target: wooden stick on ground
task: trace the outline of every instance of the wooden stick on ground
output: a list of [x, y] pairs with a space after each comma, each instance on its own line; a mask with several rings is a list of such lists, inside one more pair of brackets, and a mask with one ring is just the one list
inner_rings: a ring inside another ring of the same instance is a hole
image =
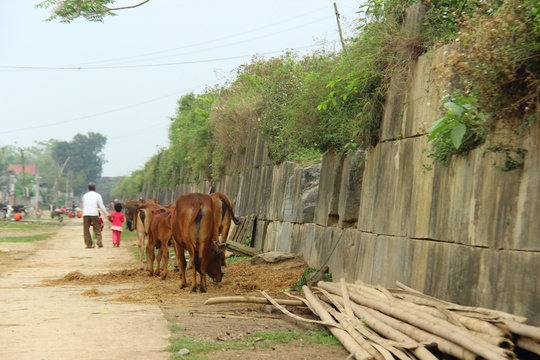
[[[377, 310], [413, 325], [457, 343], [469, 350], [487, 359], [500, 360], [508, 359], [511, 355], [508, 351], [504, 351], [480, 339], [474, 337], [467, 331], [454, 325], [439, 320], [425, 313], [411, 311], [411, 309], [405, 309], [396, 302], [389, 303], [383, 299], [379, 298], [364, 296], [359, 296], [355, 294], [350, 294], [352, 300], [357, 303]], [[322, 287], [331, 292], [339, 294], [339, 290], [336, 290], [336, 286], [326, 282], [319, 282], [318, 286]]]
[[523, 317], [497, 310], [479, 307], [464, 306], [453, 303], [448, 302], [426, 295], [419, 291], [411, 288], [399, 282], [395, 282], [397, 286], [402, 289], [408, 291], [412, 293], [421, 295], [424, 297], [432, 299], [446, 304], [448, 309], [453, 309], [466, 311], [479, 312], [486, 314], [490, 314], [500, 318], [506, 319], [520, 323], [526, 322], [527, 318]]
[[[437, 358], [432, 354], [423, 346], [407, 335], [373, 316], [366, 308], [354, 303], [351, 304], [351, 305], [356, 316], [363, 319], [369, 327], [388, 339], [394, 340], [393, 346], [386, 345], [387, 348], [399, 358], [402, 357], [392, 347], [403, 347], [409, 349], [417, 358], [422, 359], [436, 360]], [[343, 303], [343, 299], [339, 295], [327, 294], [326, 296], [340, 303]], [[381, 345], [385, 346], [383, 342]]]
[[503, 319], [502, 322], [512, 333], [525, 337], [527, 337], [540, 342], [540, 327], [537, 327], [520, 323], [507, 319]]
[[523, 337], [518, 337], [515, 345], [530, 352], [540, 355], [540, 344], [529, 338]]
[[[373, 357], [356, 342], [346, 331], [333, 326], [329, 327], [329, 329], [332, 333], [353, 356], [357, 359], [373, 359]], [[331, 315], [327, 312], [319, 302], [320, 301], [316, 298], [308, 287], [304, 285], [302, 288], [307, 301], [311, 304], [317, 315], [324, 321], [331, 322], [335, 322]]]
[[271, 304], [281, 311], [285, 314], [297, 320], [324, 325], [330, 327], [336, 327], [341, 328], [341, 326], [334, 321], [326, 321], [323, 319], [322, 321], [307, 319], [303, 318], [292, 313], [278, 303], [265, 292], [261, 290], [261, 292]]
[[384, 356], [365, 340], [361, 334], [357, 331], [355, 327], [352, 323], [352, 319], [349, 319], [348, 316], [335, 310], [329, 305], [321, 301], [321, 304], [325, 310], [337, 320], [341, 325], [361, 347], [367, 351], [375, 360], [385, 360]]

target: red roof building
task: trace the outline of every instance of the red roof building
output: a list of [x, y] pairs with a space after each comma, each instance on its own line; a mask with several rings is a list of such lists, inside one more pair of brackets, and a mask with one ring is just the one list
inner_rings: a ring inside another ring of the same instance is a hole
[[[38, 172], [38, 166], [35, 164], [25, 164], [24, 167], [24, 172], [35, 176]], [[10, 172], [15, 173], [13, 174], [17, 175], [23, 172], [23, 165], [21, 164], [13, 164], [8, 167], [7, 171]]]

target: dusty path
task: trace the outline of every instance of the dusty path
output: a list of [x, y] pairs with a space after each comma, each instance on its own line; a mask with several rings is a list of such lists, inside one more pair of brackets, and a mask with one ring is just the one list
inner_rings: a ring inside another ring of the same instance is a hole
[[[8, 243], [12, 254], [29, 254], [27, 258], [16, 262], [16, 267], [0, 270], [0, 359], [6, 360], [43, 359], [65, 360], [80, 359], [138, 359], [153, 360], [170, 359], [170, 353], [165, 350], [168, 345], [169, 332], [165, 318], [158, 305], [137, 304], [121, 302], [109, 302], [82, 295], [89, 286], [43, 286], [43, 281], [59, 278], [77, 270], [85, 274], [95, 274], [133, 266], [133, 256], [126, 247], [112, 248], [110, 230], [104, 230], [104, 247], [99, 249], [85, 249], [82, 237], [82, 221], [78, 219], [67, 223], [55, 237], [49, 240], [30, 243]], [[109, 291], [126, 289], [130, 284], [109, 285]]]

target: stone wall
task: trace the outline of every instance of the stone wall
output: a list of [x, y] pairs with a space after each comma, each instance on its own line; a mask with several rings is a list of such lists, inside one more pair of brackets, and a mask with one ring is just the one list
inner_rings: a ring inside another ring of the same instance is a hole
[[[523, 168], [507, 172], [500, 171], [493, 164], [495, 155], [486, 155], [486, 147], [474, 150], [466, 157], [453, 158], [447, 168], [435, 165], [428, 171], [425, 166], [431, 163], [424, 153], [428, 146], [426, 133], [431, 123], [440, 117], [441, 97], [433, 86], [433, 68], [444, 60], [448, 49], [443, 48], [430, 55], [422, 56], [411, 69], [407, 81], [395, 81], [389, 93], [382, 125], [381, 141], [372, 149], [343, 156], [327, 154], [320, 164], [305, 168], [289, 162], [274, 166], [269, 162], [264, 141], [259, 138], [251, 139], [242, 158], [234, 160], [245, 165], [245, 170], [234, 176], [227, 176], [215, 184], [217, 189], [230, 195], [235, 204], [237, 215], [244, 216], [255, 214], [257, 218], [257, 230], [253, 245], [264, 251], [279, 250], [301, 253], [312, 268], [328, 264], [335, 280], [343, 277], [349, 281], [359, 280], [392, 288], [398, 281], [430, 295], [460, 304], [492, 308], [528, 317], [531, 324], [540, 326], [540, 242], [537, 237], [540, 232], [540, 125], [538, 120], [522, 139], [521, 147], [527, 150]], [[209, 192], [210, 182], [195, 185], [181, 184], [175, 189], [144, 194], [168, 203], [187, 192]]]

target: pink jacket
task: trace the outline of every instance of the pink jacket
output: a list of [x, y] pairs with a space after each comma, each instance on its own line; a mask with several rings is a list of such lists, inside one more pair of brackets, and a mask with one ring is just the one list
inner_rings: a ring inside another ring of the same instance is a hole
[[121, 231], [123, 230], [122, 225], [122, 224], [125, 220], [125, 215], [121, 212], [113, 211], [109, 216], [109, 220], [112, 224], [111, 229], [114, 230]]

